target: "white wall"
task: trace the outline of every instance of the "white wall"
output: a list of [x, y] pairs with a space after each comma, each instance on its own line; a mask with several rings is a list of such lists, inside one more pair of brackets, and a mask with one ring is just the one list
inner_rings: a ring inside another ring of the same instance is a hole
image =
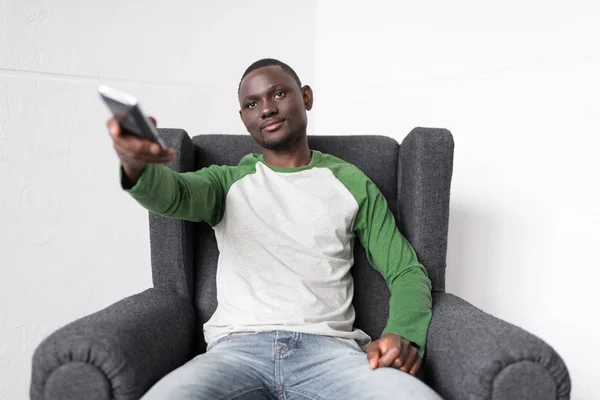
[[311, 116], [311, 131], [322, 134], [375, 133], [402, 139], [413, 126], [437, 126], [451, 128], [456, 141], [448, 265], [448, 289], [491, 313], [530, 330], [552, 344], [566, 360], [574, 383], [573, 399], [600, 398], [594, 376], [598, 334], [596, 282], [599, 264], [594, 252], [599, 247], [600, 195], [597, 183], [599, 134], [600, 49], [594, 39], [600, 37], [599, 14], [594, 2], [503, 2], [490, 9], [475, 1], [429, 2], [429, 8], [404, 1], [314, 1], [245, 3], [240, 1], [105, 1], [91, 9], [77, 1], [0, 0], [0, 400], [27, 398], [31, 353], [43, 337], [64, 324], [150, 286], [147, 214], [118, 189], [117, 162], [104, 126], [108, 114], [94, 90], [102, 82], [138, 95], [146, 112], [156, 116], [160, 126], [184, 127], [191, 134], [211, 132], [244, 133], [237, 116], [236, 86], [243, 69], [254, 60], [268, 55], [289, 62], [315, 91], [315, 108]]
[[600, 243], [600, 193], [598, 174], [600, 170], [600, 117], [598, 98], [600, 91], [600, 16], [597, 1], [556, 2], [502, 1], [490, 7], [488, 2], [466, 0], [423, 2], [375, 1], [324, 1], [317, 4], [315, 108], [318, 112], [318, 132], [322, 134], [385, 134], [400, 140], [415, 126], [445, 127], [452, 131], [456, 142], [454, 178], [452, 188], [447, 277], [447, 290], [462, 296], [482, 309], [525, 328], [552, 344], [567, 362], [573, 383], [572, 399], [600, 399], [600, 387], [597, 383], [597, 361], [600, 357], [597, 286], [600, 263], [597, 254]]
[[291, 64], [303, 79], [314, 82], [315, 1], [282, 2], [271, 0], [256, 4], [238, 1], [120, 1], [84, 2], [78, 1], [0, 0], [0, 400], [27, 399], [32, 352], [44, 337], [64, 324], [151, 286], [147, 214], [119, 189], [118, 166], [105, 126], [108, 113], [95, 91], [98, 84], [108, 84], [136, 94], [146, 112], [157, 117], [160, 126], [185, 128], [191, 134], [222, 132], [244, 133], [237, 112], [237, 84], [246, 66], [262, 57], [277, 57]]

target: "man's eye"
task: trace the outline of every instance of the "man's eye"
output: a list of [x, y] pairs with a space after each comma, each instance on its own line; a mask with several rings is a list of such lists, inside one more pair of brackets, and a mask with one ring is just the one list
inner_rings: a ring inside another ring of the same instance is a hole
[[283, 98], [285, 95], [286, 94], [282, 91], [279, 91], [275, 93], [275, 98]]
[[254, 102], [247, 103], [246, 107], [249, 108], [255, 108], [257, 106], [257, 102], [253, 101]]

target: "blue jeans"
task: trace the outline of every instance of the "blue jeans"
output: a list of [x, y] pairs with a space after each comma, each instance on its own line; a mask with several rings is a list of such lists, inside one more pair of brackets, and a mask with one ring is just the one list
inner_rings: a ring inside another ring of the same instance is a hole
[[172, 372], [155, 384], [143, 398], [144, 400], [173, 399], [183, 400], [194, 399], [228, 400], [281, 399], [291, 400], [300, 399], [322, 400], [339, 399], [428, 399], [442, 400], [439, 396], [418, 379], [406, 373], [390, 368], [370, 369], [365, 353], [354, 341], [323, 336], [283, 331], [230, 335], [219, 341], [208, 350]]

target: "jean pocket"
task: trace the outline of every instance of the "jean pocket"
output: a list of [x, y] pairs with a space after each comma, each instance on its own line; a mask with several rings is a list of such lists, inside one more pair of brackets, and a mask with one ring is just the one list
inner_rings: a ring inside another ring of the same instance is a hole
[[229, 340], [235, 335], [232, 334], [226, 334], [226, 335], [218, 339], [211, 345], [210, 345], [209, 349], [213, 348], [216, 346]]

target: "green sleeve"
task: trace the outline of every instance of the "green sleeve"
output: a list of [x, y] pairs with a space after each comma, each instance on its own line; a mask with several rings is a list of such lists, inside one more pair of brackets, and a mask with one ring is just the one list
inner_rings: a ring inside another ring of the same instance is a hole
[[335, 176], [350, 192], [358, 204], [358, 212], [355, 219], [353, 229], [365, 249], [370, 264], [381, 273], [389, 288], [391, 295], [389, 303], [389, 315], [387, 324], [383, 332], [396, 334], [413, 343], [418, 349], [420, 357], [424, 356], [427, 332], [432, 314], [431, 282], [425, 268], [418, 260], [414, 249], [398, 230], [394, 217], [389, 209], [384, 196], [373, 182], [361, 171], [353, 165], [330, 155], [323, 155], [322, 165], [330, 169]]
[[382, 274], [390, 290], [389, 316], [387, 324], [383, 332], [397, 334], [413, 343], [418, 349], [420, 357], [424, 355], [428, 327], [432, 316], [431, 282], [425, 268], [418, 260], [414, 249], [399, 231], [392, 213], [389, 209], [386, 200], [374, 183], [366, 177], [355, 190], [359, 204], [359, 210], [354, 225], [355, 231], [366, 251], [367, 256], [372, 266]]
[[183, 219], [196, 222], [207, 222], [213, 226], [217, 224], [222, 217], [224, 209], [225, 189], [224, 184], [226, 172], [225, 167], [213, 166], [205, 168], [195, 172], [179, 173], [173, 171], [166, 166], [158, 164], [148, 164], [136, 184], [131, 189], [125, 189], [137, 202], [150, 211], [163, 216]]

